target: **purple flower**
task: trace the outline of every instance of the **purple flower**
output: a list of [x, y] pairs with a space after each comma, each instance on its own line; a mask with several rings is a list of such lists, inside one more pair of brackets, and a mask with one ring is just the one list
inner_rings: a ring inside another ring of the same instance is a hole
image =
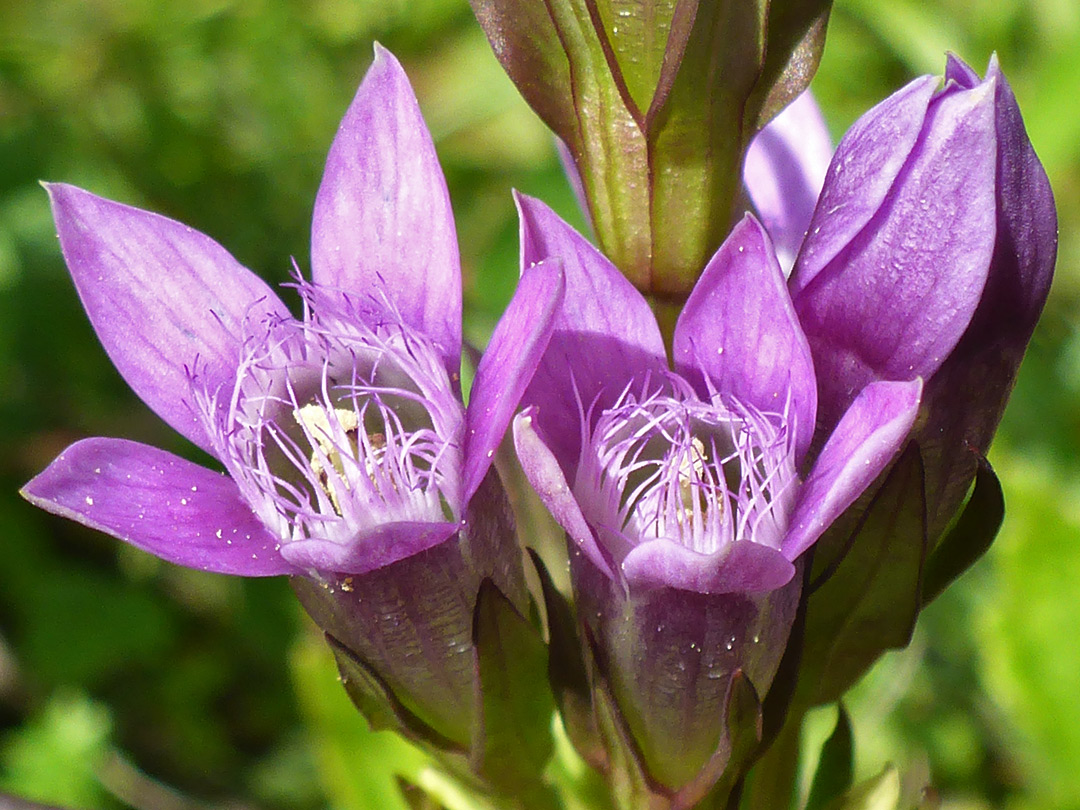
[[520, 197], [523, 268], [554, 256], [564, 264], [567, 291], [555, 318], [554, 333], [522, 401], [529, 406], [514, 422], [515, 442], [525, 474], [573, 543], [572, 568], [580, 615], [596, 641], [601, 667], [653, 777], [672, 789], [687, 785], [713, 755], [723, 736], [723, 705], [733, 672], [740, 668], [761, 695], [769, 688], [799, 597], [794, 562], [889, 463], [910, 430], [920, 402], [921, 380], [873, 382], [856, 398], [814, 460], [807, 455], [815, 436], [818, 382], [810, 350], [768, 236], [753, 217], [744, 218], [709, 263], [681, 313], [674, 332], [674, 369], [669, 367], [659, 329], [647, 302], [607, 259], [540, 202]]
[[831, 427], [870, 380], [924, 378], [928, 384], [917, 439], [926, 463], [930, 537], [937, 537], [965, 497], [980, 454], [985, 454], [999, 421], [1021, 359], [1048, 293], [1056, 254], [1056, 217], [1051, 188], [1024, 130], [1017, 103], [994, 57], [983, 81], [962, 61], [949, 57], [943, 87], [938, 76], [921, 76], [860, 118], [839, 144], [791, 278], [792, 294], [819, 372], [822, 424]]
[[315, 206], [312, 243], [313, 281], [297, 281], [306, 314], [296, 320], [272, 290], [208, 237], [174, 221], [59, 184], [48, 186], [65, 259], [95, 330], [118, 370], [145, 402], [178, 431], [219, 460], [229, 477], [152, 448], [120, 439], [97, 438], [77, 442], [25, 487], [24, 493], [34, 504], [108, 533], [170, 561], [205, 570], [252, 576], [322, 571], [362, 574], [446, 541], [457, 530], [491, 460], [543, 343], [562, 280], [549, 266], [526, 276], [481, 365], [467, 413], [459, 396], [461, 294], [459, 261], [449, 200], [436, 155], [404, 73], [392, 55], [377, 47], [376, 58], [333, 143]]
[[820, 110], [808, 89], [797, 97], [750, 142], [745, 155], [743, 170], [744, 186], [762, 223], [770, 235], [785, 274], [789, 274], [811, 220], [833, 152], [832, 143]]

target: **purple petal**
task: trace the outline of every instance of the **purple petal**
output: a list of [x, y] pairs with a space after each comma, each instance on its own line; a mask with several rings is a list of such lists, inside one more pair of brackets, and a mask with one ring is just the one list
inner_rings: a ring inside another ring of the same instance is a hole
[[809, 345], [797, 319], [784, 279], [767, 234], [753, 216], [747, 215], [735, 228], [706, 267], [679, 317], [674, 334], [674, 356], [677, 371], [698, 382], [704, 373], [716, 391], [731, 395], [765, 413], [789, 413], [794, 426], [798, 459], [803, 458], [814, 432], [817, 401], [817, 385]]
[[654, 315], [643, 297], [606, 257], [542, 202], [518, 193], [516, 199], [520, 216], [522, 269], [549, 258], [560, 258], [565, 276], [565, 293], [554, 323], [554, 333], [523, 400], [539, 406], [537, 417], [554, 453], [564, 465], [576, 464], [579, 435], [578, 401], [588, 408], [604, 391], [604, 397], [597, 404], [602, 408], [607, 398], [614, 398], [636, 374], [663, 373], [667, 368], [664, 345]]
[[[923, 123], [923, 132], [881, 210], [841, 253], [795, 295], [796, 308], [813, 349], [819, 380], [823, 423], [831, 426], [859, 391], [869, 380], [929, 377], [939, 368], [969, 324], [986, 283], [995, 241], [995, 177], [994, 88], [993, 83], [971, 90], [943, 94], [933, 101]], [[812, 231], [804, 247], [804, 254], [818, 239]], [[865, 168], [864, 156], [856, 154], [851, 164]], [[800, 258], [795, 280], [805, 282]], [[833, 220], [847, 218], [842, 208], [832, 215]]]
[[565, 283], [558, 259], [534, 265], [524, 271], [514, 296], [496, 327], [477, 369], [468, 405], [463, 498], [466, 503], [472, 497], [490, 466], [492, 458], [551, 337], [554, 313], [562, 301]]
[[775, 590], [790, 581], [795, 571], [793, 564], [777, 550], [767, 546], [747, 541], [732, 544], [726, 554], [705, 555], [666, 539], [656, 539], [638, 546], [629, 553], [622, 564], [622, 570], [631, 588], [649, 589], [667, 587], [704, 594], [745, 593]]
[[789, 273], [809, 225], [833, 152], [832, 142], [820, 110], [809, 91], [804, 91], [752, 140], [746, 154], [743, 170], [743, 181], [761, 221], [772, 238], [781, 266]]
[[153, 447], [121, 439], [90, 438], [69, 446], [50, 466], [26, 485], [21, 493], [35, 506], [111, 535], [167, 561], [198, 570], [247, 576], [263, 576], [297, 573], [278, 551], [280, 539], [269, 533], [242, 498], [232, 479]]
[[788, 559], [794, 560], [815, 542], [818, 538], [865, 489], [892, 460], [908, 436], [918, 411], [922, 388], [922, 379], [907, 382], [884, 381], [872, 383], [864, 388], [833, 431], [800, 491], [782, 551]]
[[[997, 230], [995, 251], [983, 297], [969, 327], [951, 355], [928, 383], [923, 402], [929, 419], [919, 428], [919, 445], [927, 462], [929, 527], [931, 536], [937, 536], [966, 497], [981, 454], [987, 450], [1003, 412], [1021, 359], [1048, 294], [1056, 256], [1057, 224], [1053, 195], [1046, 175], [1028, 139], [1015, 98], [995, 59], [991, 59], [986, 81], [996, 81], [997, 184]], [[980, 79], [964, 64], [951, 57], [945, 75], [961, 86], [977, 85]]]
[[877, 214], [892, 188], [920, 134], [927, 108], [939, 83], [938, 77], [924, 76], [915, 80], [873, 108], [856, 121], [840, 142], [830, 164], [811, 224], [810, 231], [796, 263], [791, 281], [793, 297], [811, 282]]
[[537, 409], [534, 405], [514, 418], [513, 429], [516, 452], [524, 473], [530, 484], [554, 518], [586, 556], [607, 576], [613, 578], [614, 574], [583, 515], [563, 472], [555, 456], [538, 433], [534, 422]]
[[434, 146], [405, 73], [391, 53], [375, 45], [375, 59], [344, 118], [330, 150], [315, 205], [312, 232], [312, 266], [314, 283], [350, 294], [363, 310], [377, 315], [388, 308], [395, 308], [406, 322], [439, 345], [449, 371], [455, 375], [460, 369], [461, 325], [461, 285], [459, 257], [450, 200]]
[[348, 544], [342, 544], [327, 540], [310, 539], [293, 541], [282, 546], [281, 555], [298, 569], [359, 575], [381, 568], [435, 546], [449, 539], [459, 527], [456, 523], [397, 522], [380, 526], [369, 533], [358, 537]]
[[[948, 53], [946, 62], [945, 79], [946, 83], [952, 82], [964, 89], [970, 89], [979, 84], [981, 80], [976, 72], [968, 65], [953, 54]], [[996, 54], [992, 59], [992, 64], [996, 64]]]
[[225, 249], [205, 235], [174, 220], [104, 199], [67, 184], [47, 184], [63, 253], [85, 309], [109, 357], [133, 390], [167, 423], [203, 449], [212, 452], [208, 437], [189, 405], [190, 373], [196, 367], [202, 384], [212, 390], [235, 375], [245, 330], [270, 317], [290, 317], [286, 307], [263, 281], [239, 264]]

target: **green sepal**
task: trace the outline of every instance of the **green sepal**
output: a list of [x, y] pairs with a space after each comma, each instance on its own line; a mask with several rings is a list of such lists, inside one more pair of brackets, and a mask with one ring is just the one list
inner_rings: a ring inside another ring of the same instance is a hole
[[[607, 758], [605, 774], [615, 806], [621, 810], [656, 806], [656, 785], [648, 776], [643, 765], [641, 755], [619, 710], [608, 683], [594, 666], [591, 670], [593, 703], [598, 731], [603, 740]], [[583, 629], [586, 643], [591, 651], [595, 650], [595, 643], [586, 625]], [[595, 664], [595, 652], [590, 654], [590, 661]]]
[[[751, 681], [741, 671], [737, 671], [732, 678], [726, 706], [727, 716], [727, 750], [723, 755], [723, 761], [718, 757], [713, 767], [723, 771], [716, 782], [703, 799], [694, 805], [702, 810], [735, 810], [739, 805], [744, 778], [758, 753], [763, 733], [763, 705]], [[709, 766], [702, 774], [708, 778]]]
[[981, 455], [971, 494], [955, 522], [932, 552], [927, 560], [923, 583], [922, 601], [924, 606], [938, 596], [946, 587], [979, 559], [989, 548], [1001, 527], [1005, 510], [1004, 497], [999, 480], [988, 461]]
[[539, 788], [540, 775], [552, 753], [554, 744], [551, 730], [554, 702], [547, 680], [547, 651], [540, 633], [513, 605], [488, 578], [480, 583], [474, 616], [473, 633], [480, 726], [473, 735], [472, 765], [475, 772], [498, 791], [512, 795], [533, 796]]
[[851, 788], [854, 777], [854, 743], [851, 723], [843, 703], [837, 705], [838, 711], [836, 724], [833, 731], [822, 747], [819, 763], [814, 776], [805, 810], [824, 810], [830, 802], [845, 794]]
[[746, 116], [750, 133], [759, 131], [800, 93], [808, 87], [817, 69], [824, 48], [826, 31], [832, 0], [775, 0], [769, 4], [766, 38], [767, 47], [762, 69], [747, 107]]
[[581, 757], [592, 766], [599, 769], [605, 766], [606, 758], [596, 722], [581, 638], [578, 631], [578, 623], [569, 601], [556, 587], [542, 559], [534, 550], [528, 549], [539, 579], [546, 610], [549, 641], [548, 678], [568, 737]]
[[415, 742], [444, 751], [461, 751], [460, 747], [437, 732], [402, 705], [391, 689], [370, 666], [338, 640], [328, 633], [325, 638], [335, 658], [343, 685], [349, 697], [373, 730], [392, 730]]
[[905, 647], [909, 642], [921, 604], [922, 571], [927, 551], [924, 469], [918, 447], [910, 442], [868, 505], [849, 542], [847, 552], [825, 574], [816, 574], [809, 589], [797, 702], [801, 708], [837, 701], [885, 650]]

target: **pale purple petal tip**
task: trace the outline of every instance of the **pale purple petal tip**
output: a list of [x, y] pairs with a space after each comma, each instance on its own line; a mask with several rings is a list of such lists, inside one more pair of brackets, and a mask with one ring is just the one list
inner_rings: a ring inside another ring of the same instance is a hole
[[808, 235], [800, 253], [791, 279], [793, 295], [808, 285], [867, 224], [877, 213], [893, 186], [919, 136], [927, 108], [939, 83], [938, 77], [924, 76], [912, 82], [876, 106], [857, 120], [839, 144], [829, 167]]
[[781, 266], [789, 273], [809, 225], [833, 151], [832, 142], [820, 110], [809, 90], [802, 93], [755, 137], [748, 148], [743, 169], [743, 181], [758, 214], [773, 240]]
[[630, 552], [622, 563], [622, 571], [631, 589], [668, 587], [705, 594], [748, 593], [775, 590], [790, 581], [795, 571], [793, 564], [779, 551], [770, 547], [747, 541], [734, 543], [724, 554], [703, 555], [668, 539], [657, 539], [639, 545]]
[[767, 234], [753, 216], [747, 215], [735, 228], [706, 267], [679, 317], [674, 334], [675, 369], [689, 379], [699, 379], [703, 373], [717, 390], [767, 413], [785, 414], [794, 425], [796, 449], [800, 460], [807, 450], [814, 431], [817, 402], [817, 384], [809, 345], [798, 321], [785, 282]]
[[585, 555], [609, 578], [614, 578], [614, 574], [593, 533], [584, 517], [557, 459], [540, 436], [534, 423], [538, 408], [530, 407], [516, 417], [513, 424], [515, 448], [525, 476], [551, 514]]
[[213, 452], [204, 429], [189, 405], [190, 374], [197, 369], [201, 384], [212, 390], [235, 375], [244, 333], [269, 317], [288, 317], [288, 310], [263, 281], [239, 264], [224, 248], [202, 233], [173, 220], [99, 197], [68, 184], [47, 184], [62, 250], [87, 315], [112, 362], [134, 391], [167, 423], [206, 451]]
[[859, 395], [839, 422], [823, 449], [801, 490], [782, 549], [788, 559], [794, 560], [815, 542], [825, 529], [841, 515], [892, 460], [907, 438], [918, 411], [922, 390], [922, 379], [907, 382], [880, 381], [870, 384]]
[[578, 438], [578, 400], [589, 406], [602, 393], [613, 400], [635, 374], [650, 372], [662, 375], [667, 368], [666, 352], [654, 315], [645, 299], [605, 256], [545, 204], [525, 195], [515, 194], [520, 217], [522, 269], [549, 258], [561, 260], [565, 277], [565, 295], [555, 318], [553, 336], [522, 402], [541, 406], [537, 416], [557, 457], [567, 466], [575, 463]]
[[435, 149], [409, 82], [399, 63], [387, 50], [375, 45], [375, 59], [344, 118], [330, 150], [315, 205], [312, 230], [312, 268], [315, 284], [346, 293], [361, 306], [377, 314], [388, 306], [397, 309], [404, 321], [438, 345], [451, 375], [459, 371], [461, 339], [461, 286], [459, 257], [450, 200]]
[[560, 261], [554, 260], [527, 268], [519, 281], [516, 293], [496, 327], [477, 369], [466, 417], [467, 430], [464, 469], [464, 501], [468, 501], [479, 486], [491, 464], [492, 458], [551, 337], [554, 313], [561, 303], [565, 285]]
[[[984, 290], [995, 244], [996, 224], [994, 205], [996, 156], [993, 83], [986, 83], [972, 90], [943, 93], [927, 108], [916, 145], [907, 153], [903, 172], [896, 179], [883, 206], [841, 252], [795, 295], [796, 308], [814, 351], [824, 423], [832, 425], [863, 385], [874, 379], [906, 379], [931, 376], [951, 352], [968, 325]], [[851, 169], [861, 172], [874, 168], [871, 159], [882, 159], [872, 151], [847, 149]], [[820, 243], [812, 230], [804, 246], [794, 281], [802, 280], [802, 255]], [[858, 202], [865, 195], [854, 188], [847, 202]], [[843, 206], [833, 213], [833, 219], [847, 220]]]
[[459, 527], [454, 523], [400, 522], [382, 525], [346, 544], [325, 540], [311, 539], [294, 541], [282, 546], [281, 555], [300, 571], [330, 572], [358, 575], [381, 568], [436, 546], [450, 538]]
[[268, 532], [241, 497], [233, 480], [154, 447], [120, 439], [92, 438], [77, 442], [62, 453], [50, 466], [26, 485], [21, 493], [35, 506], [111, 535], [170, 562], [205, 571], [246, 576], [267, 576], [297, 572], [278, 552], [279, 540]]

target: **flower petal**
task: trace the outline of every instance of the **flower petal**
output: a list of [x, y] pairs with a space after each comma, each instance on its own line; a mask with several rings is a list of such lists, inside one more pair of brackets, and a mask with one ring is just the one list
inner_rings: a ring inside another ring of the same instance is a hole
[[[998, 142], [996, 246], [984, 294], [965, 334], [937, 373], [928, 381], [923, 404], [929, 418], [919, 427], [918, 440], [927, 464], [928, 525], [931, 537], [939, 535], [967, 495], [978, 468], [978, 457], [987, 451], [1013, 386], [1017, 370], [1049, 291], [1056, 256], [1057, 224], [1053, 195], [1046, 175], [1028, 139], [1016, 100], [995, 59], [991, 59], [986, 81], [996, 81], [996, 130]], [[963, 88], [977, 86], [981, 79], [966, 65], [950, 56], [945, 76]]]
[[772, 239], [782, 268], [789, 274], [810, 222], [833, 152], [832, 142], [820, 110], [810, 92], [806, 90], [793, 101], [751, 141], [746, 154], [743, 170], [743, 181], [760, 219]]
[[312, 268], [315, 284], [349, 294], [361, 310], [377, 316], [388, 308], [396, 309], [405, 321], [437, 344], [452, 375], [459, 371], [461, 339], [461, 286], [459, 257], [450, 200], [434, 146], [405, 73], [394, 56], [377, 44], [374, 60], [342, 122], [330, 150], [314, 209], [312, 232]]
[[551, 337], [554, 313], [562, 301], [565, 285], [560, 263], [556, 259], [527, 268], [522, 275], [515, 294], [495, 329], [478, 366], [471, 393], [466, 418], [467, 429], [465, 450], [463, 499], [467, 502], [472, 497], [490, 466], [492, 458]]
[[520, 220], [522, 269], [549, 258], [560, 258], [565, 276], [565, 293], [554, 323], [554, 333], [522, 402], [540, 405], [536, 415], [555, 454], [568, 470], [576, 461], [580, 431], [577, 402], [588, 408], [600, 394], [612, 399], [639, 373], [665, 373], [667, 366], [664, 345], [654, 315], [643, 297], [605, 256], [541, 201], [516, 193]]
[[597, 543], [594, 535], [585, 519], [561, 468], [553, 453], [538, 433], [534, 422], [538, 408], [532, 405], [514, 419], [513, 428], [515, 447], [525, 476], [551, 514], [585, 555], [607, 576], [614, 578], [614, 573]]
[[289, 317], [289, 312], [266, 283], [239, 264], [225, 249], [205, 235], [174, 220], [104, 199], [65, 183], [47, 185], [63, 253], [85, 310], [109, 357], [133, 390], [167, 423], [203, 449], [212, 452], [207, 435], [189, 405], [190, 376], [194, 368], [210, 390], [234, 376], [245, 330], [270, 317]]
[[815, 542], [822, 533], [866, 488], [891, 461], [908, 436], [918, 411], [922, 389], [922, 379], [907, 382], [880, 381], [867, 385], [844, 415], [823, 448], [800, 492], [791, 520], [791, 525], [781, 550], [788, 559], [794, 560]]
[[703, 373], [714, 390], [730, 395], [766, 413], [788, 411], [794, 427], [798, 461], [803, 458], [814, 432], [817, 401], [817, 385], [809, 345], [797, 318], [768, 235], [754, 217], [748, 214], [734, 229], [706, 267], [680, 315], [674, 332], [674, 358], [677, 371], [701, 386]]
[[[970, 90], [946, 89], [928, 108], [922, 134], [882, 208], [849, 245], [795, 296], [796, 307], [812, 347], [821, 386], [823, 423], [831, 426], [863, 386], [872, 379], [928, 378], [939, 368], [969, 324], [985, 286], [995, 243], [995, 179], [994, 82]], [[812, 230], [803, 251], [809, 249], [816, 238]], [[832, 216], [845, 219], [842, 209]]]
[[910, 83], [860, 117], [841, 140], [833, 157], [811, 223], [810, 231], [798, 258], [791, 280], [793, 297], [811, 282], [877, 214], [893, 186], [920, 134], [927, 108], [939, 83], [937, 76], [923, 76]]
[[622, 570], [631, 589], [668, 587], [704, 594], [745, 593], [775, 590], [790, 581], [795, 571], [793, 564], [778, 550], [753, 542], [745, 541], [732, 544], [725, 554], [704, 555], [668, 539], [656, 539], [642, 544], [631, 550], [622, 564]]
[[122, 439], [90, 438], [73, 444], [21, 490], [24, 497], [40, 508], [111, 535], [170, 562], [200, 570], [246, 576], [265, 576], [297, 572], [279, 553], [279, 539], [268, 532], [243, 499], [231, 478], [152, 447]]
[[282, 546], [281, 555], [298, 569], [347, 574], [362, 574], [386, 566], [437, 545], [450, 538], [459, 527], [456, 523], [397, 522], [382, 525], [347, 544], [318, 539], [297, 540]]

